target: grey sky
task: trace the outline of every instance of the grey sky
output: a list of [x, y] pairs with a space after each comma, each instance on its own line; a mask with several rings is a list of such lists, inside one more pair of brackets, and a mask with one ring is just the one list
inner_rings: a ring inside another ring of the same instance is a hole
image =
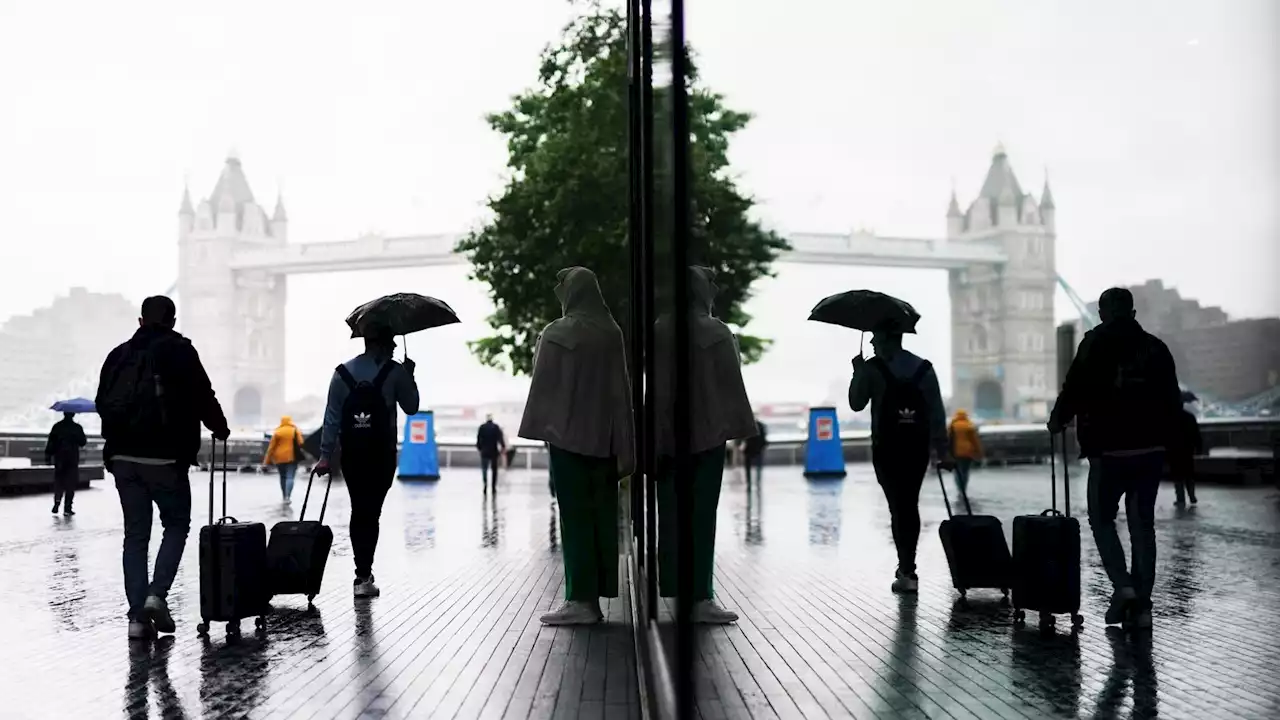
[[[803, 0], [780, 3], [692, 0], [689, 29], [707, 82], [757, 119], [732, 150], [743, 184], [762, 200], [761, 218], [782, 229], [842, 232], [862, 225], [888, 234], [940, 235], [951, 181], [966, 204], [983, 178], [994, 143], [1003, 141], [1023, 185], [1038, 194], [1048, 165], [1058, 208], [1058, 269], [1087, 297], [1112, 284], [1162, 277], [1187, 295], [1239, 315], [1279, 314], [1280, 198], [1280, 6], [1268, 0], [1005, 2], [981, 0], [886, 3]], [[258, 199], [269, 207], [283, 185], [293, 242], [348, 239], [368, 230], [402, 233], [464, 231], [481, 217], [483, 199], [500, 186], [505, 148], [481, 119], [534, 79], [537, 55], [571, 10], [563, 0], [472, 0], [466, 3], [383, 2], [373, 6], [229, 0], [218, 3], [0, 0], [0, 215], [6, 236], [0, 272], [0, 319], [44, 305], [72, 284], [139, 298], [168, 288], [176, 271], [176, 214], [185, 176], [196, 200], [208, 194], [229, 148], [237, 149]], [[518, 395], [521, 383], [498, 382], [470, 362], [461, 340], [483, 333], [484, 288], [464, 283], [462, 268], [291, 279], [288, 394], [319, 392], [332, 365], [354, 349], [340, 327], [345, 311], [383, 290], [415, 290], [445, 297], [472, 323], [410, 339], [410, 348], [434, 380], [423, 384], [427, 401], [455, 402], [481, 395]], [[948, 374], [945, 281], [941, 272], [782, 267], [779, 280], [761, 285], [755, 331], [780, 339], [776, 352], [747, 376], [756, 399], [819, 399], [832, 377], [846, 372], [857, 335], [795, 323], [824, 292], [873, 285], [908, 296], [927, 316], [914, 343]]]

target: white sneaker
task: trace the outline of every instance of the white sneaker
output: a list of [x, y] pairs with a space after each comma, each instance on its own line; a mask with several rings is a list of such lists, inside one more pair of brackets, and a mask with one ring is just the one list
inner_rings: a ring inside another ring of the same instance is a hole
[[167, 606], [166, 600], [157, 596], [152, 595], [147, 598], [144, 605], [144, 610], [153, 624], [156, 631], [162, 633], [173, 633], [176, 629], [174, 621]]
[[737, 621], [739, 617], [736, 613], [724, 609], [712, 600], [703, 600], [695, 603], [691, 613], [692, 622], [702, 624], [713, 624], [720, 625], [731, 624]]
[[891, 590], [896, 593], [914, 593], [918, 592], [918, 578], [912, 574], [908, 574], [898, 570], [895, 575], [895, 579], [891, 586]]
[[575, 625], [587, 625], [599, 623], [602, 618], [602, 613], [596, 604], [582, 601], [567, 601], [556, 611], [542, 615], [539, 620], [544, 624], [554, 626]]
[[141, 621], [130, 621], [128, 628], [128, 639], [135, 641], [146, 641], [150, 640], [154, 637], [155, 633], [154, 627], [150, 621], [143, 622]]
[[378, 597], [380, 594], [380, 590], [374, 582], [374, 576], [370, 575], [367, 579], [357, 579], [353, 586], [353, 593], [355, 598], [367, 598]]

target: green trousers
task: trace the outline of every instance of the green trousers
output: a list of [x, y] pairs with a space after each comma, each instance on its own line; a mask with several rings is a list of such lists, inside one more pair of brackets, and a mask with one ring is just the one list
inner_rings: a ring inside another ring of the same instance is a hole
[[600, 597], [616, 598], [619, 594], [618, 489], [616, 459], [588, 457], [550, 446], [551, 475], [559, 508], [567, 601], [597, 602]]
[[[713, 577], [717, 511], [725, 462], [725, 451], [719, 447], [692, 456], [692, 463], [692, 548], [693, 574], [692, 601], [713, 599]], [[676, 490], [672, 458], [660, 458], [657, 479], [658, 518], [659, 590], [662, 597], [675, 597], [677, 593], [677, 555]]]

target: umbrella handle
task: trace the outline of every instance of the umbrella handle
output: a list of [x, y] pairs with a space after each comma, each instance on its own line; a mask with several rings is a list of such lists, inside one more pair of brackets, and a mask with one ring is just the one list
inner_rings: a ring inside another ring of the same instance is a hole
[[408, 360], [407, 347], [407, 335], [402, 335], [402, 348], [405, 360]]

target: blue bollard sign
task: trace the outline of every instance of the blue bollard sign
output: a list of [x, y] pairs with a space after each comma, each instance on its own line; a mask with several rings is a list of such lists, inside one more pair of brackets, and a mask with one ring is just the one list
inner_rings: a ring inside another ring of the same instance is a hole
[[402, 447], [399, 454], [399, 467], [398, 476], [402, 479], [424, 479], [435, 480], [439, 479], [438, 451], [434, 430], [434, 412], [425, 411], [406, 418]]
[[845, 464], [836, 411], [834, 407], [814, 407], [809, 410], [809, 426], [805, 452], [805, 476], [811, 478], [841, 478], [846, 476]]

